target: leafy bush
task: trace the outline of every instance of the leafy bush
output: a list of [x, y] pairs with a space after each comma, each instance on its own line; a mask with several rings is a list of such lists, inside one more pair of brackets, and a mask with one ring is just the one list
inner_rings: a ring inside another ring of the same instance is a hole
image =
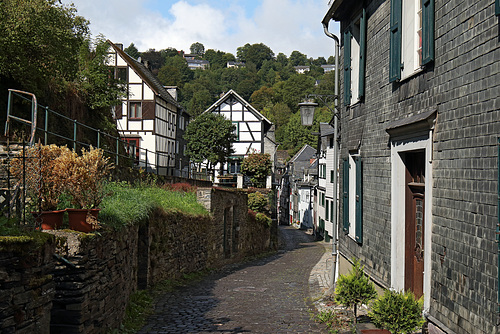
[[266, 197], [266, 196], [261, 193], [257, 192], [252, 193], [248, 194], [248, 208], [252, 210], [257, 212], [266, 213], [266, 206], [268, 205], [268, 201]]
[[354, 319], [356, 323], [358, 305], [365, 304], [376, 297], [377, 295], [374, 284], [370, 280], [363, 272], [364, 266], [361, 266], [358, 260], [354, 258], [351, 272], [347, 275], [340, 275], [335, 291], [335, 301], [349, 308], [354, 306]]
[[270, 227], [272, 223], [272, 222], [271, 218], [267, 217], [266, 215], [261, 213], [257, 213], [256, 216], [256, 221], [261, 224], [267, 227]]
[[104, 157], [104, 150], [90, 146], [89, 150], [83, 149], [80, 156], [75, 152], [66, 156], [64, 163], [67, 167], [67, 172], [65, 176], [65, 191], [71, 196], [73, 205], [79, 209], [91, 209], [98, 208], [103, 200], [108, 194], [105, 189], [105, 185], [111, 169], [114, 168], [108, 157]]
[[22, 156], [23, 152], [20, 152], [18, 156], [11, 161], [10, 166], [10, 171], [14, 177], [19, 180], [25, 179], [28, 196], [41, 199], [39, 203], [31, 203], [36, 206], [36, 210], [47, 211], [56, 210], [59, 202], [59, 198], [64, 188], [65, 175], [69, 167], [67, 162], [68, 158], [72, 153], [66, 146], [48, 145], [42, 145], [38, 144], [25, 149], [24, 156]]
[[242, 162], [241, 169], [241, 173], [246, 176], [249, 176], [254, 186], [259, 187], [265, 187], [266, 177], [271, 174], [272, 168], [272, 164], [271, 159], [269, 154], [265, 153], [253, 153], [244, 158]]
[[386, 290], [383, 295], [373, 302], [369, 314], [375, 325], [381, 328], [389, 330], [392, 334], [407, 333], [411, 333], [418, 328], [422, 326], [425, 320], [422, 315], [423, 309], [423, 298], [416, 300], [414, 295], [411, 291], [401, 292]]

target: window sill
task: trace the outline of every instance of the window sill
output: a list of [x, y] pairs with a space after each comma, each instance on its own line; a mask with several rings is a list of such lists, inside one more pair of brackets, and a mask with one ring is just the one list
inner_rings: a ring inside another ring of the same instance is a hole
[[134, 121], [139, 121], [143, 119], [141, 118], [134, 118], [130, 117], [127, 119]]
[[420, 67], [420, 68], [416, 70], [410, 74], [406, 76], [399, 80], [399, 82], [403, 82], [408, 80], [418, 75], [424, 71], [424, 67]]

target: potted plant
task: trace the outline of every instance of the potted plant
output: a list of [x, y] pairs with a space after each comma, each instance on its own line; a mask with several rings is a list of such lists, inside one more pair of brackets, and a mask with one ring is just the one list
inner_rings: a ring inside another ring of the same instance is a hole
[[31, 199], [31, 205], [36, 207], [32, 213], [37, 224], [41, 225], [41, 229], [56, 229], [62, 225], [64, 210], [57, 210], [59, 202], [59, 198], [63, 190], [63, 183], [62, 179], [65, 173], [66, 166], [65, 161], [71, 152], [66, 146], [48, 145], [38, 144], [27, 148], [11, 161], [10, 167], [10, 171], [14, 178], [18, 179], [21, 184], [24, 181], [28, 199]]
[[65, 185], [65, 191], [71, 198], [71, 202], [74, 208], [67, 208], [69, 223], [71, 229], [83, 232], [90, 232], [100, 228], [97, 219], [100, 208], [99, 207], [103, 199], [107, 194], [105, 190], [105, 183], [113, 166], [109, 161], [109, 158], [105, 157], [102, 149], [93, 148], [91, 145], [88, 150], [82, 148], [82, 154], [79, 155], [75, 152], [68, 156], [69, 159]]

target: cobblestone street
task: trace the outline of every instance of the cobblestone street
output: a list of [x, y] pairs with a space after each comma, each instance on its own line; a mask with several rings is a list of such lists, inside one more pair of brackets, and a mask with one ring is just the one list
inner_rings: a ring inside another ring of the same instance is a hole
[[209, 276], [201, 281], [186, 287], [179, 288], [160, 297], [157, 301], [154, 314], [148, 320], [148, 324], [138, 333], [327, 333], [323, 326], [316, 323], [310, 317], [313, 307], [309, 299], [309, 277], [311, 270], [325, 253], [325, 248], [319, 243], [313, 242], [313, 237], [300, 230], [289, 227], [280, 226], [280, 251], [276, 254], [264, 259], [257, 260], [237, 266], [230, 267]]

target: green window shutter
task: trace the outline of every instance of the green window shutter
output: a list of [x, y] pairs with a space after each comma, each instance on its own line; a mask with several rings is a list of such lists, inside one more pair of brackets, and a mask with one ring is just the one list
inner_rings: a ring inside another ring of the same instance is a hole
[[334, 202], [332, 201], [329, 203], [331, 204], [330, 217], [330, 221], [333, 222], [334, 220]]
[[331, 170], [330, 177], [330, 183], [333, 183], [334, 181], [334, 170]]
[[500, 0], [496, 0], [495, 3], [495, 13], [497, 16], [500, 15]]
[[343, 211], [343, 231], [347, 233], [349, 230], [349, 161], [348, 159], [344, 159], [343, 164], [343, 207], [342, 205]]
[[366, 56], [366, 10], [367, 9], [363, 8], [362, 13], [360, 20], [360, 39], [359, 72], [359, 97], [363, 97], [365, 93], [365, 78]]
[[402, 4], [402, 0], [391, 0], [390, 30], [390, 48], [389, 71], [389, 82], [393, 82], [399, 80], [401, 77], [401, 25], [402, 13], [401, 8]]
[[326, 203], [325, 214], [325, 218], [328, 222], [329, 216], [329, 202], [327, 199]]
[[344, 105], [349, 105], [351, 100], [351, 33], [349, 29], [344, 32]]
[[356, 175], [356, 207], [355, 238], [357, 242], [361, 244], [363, 236], [362, 221], [362, 166], [361, 157], [355, 157]]
[[434, 0], [423, 0], [422, 3], [422, 64], [426, 64], [434, 60]]

